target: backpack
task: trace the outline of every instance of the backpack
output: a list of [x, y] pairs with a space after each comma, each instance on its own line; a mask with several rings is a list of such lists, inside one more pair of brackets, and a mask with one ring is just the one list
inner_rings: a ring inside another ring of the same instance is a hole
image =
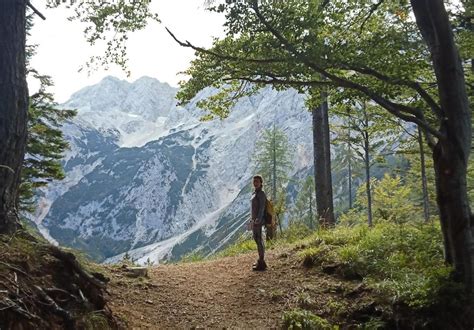
[[264, 220], [265, 218], [265, 224], [266, 226], [270, 226], [274, 224], [275, 223], [274, 219], [275, 220], [274, 210], [272, 201], [266, 198], [265, 209]]

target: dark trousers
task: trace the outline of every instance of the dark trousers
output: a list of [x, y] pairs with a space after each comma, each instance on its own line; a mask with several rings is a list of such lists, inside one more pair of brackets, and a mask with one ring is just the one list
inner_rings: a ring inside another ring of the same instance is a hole
[[253, 228], [253, 237], [257, 245], [258, 253], [259, 257], [259, 261], [264, 261], [264, 243], [262, 233], [262, 225], [254, 225]]

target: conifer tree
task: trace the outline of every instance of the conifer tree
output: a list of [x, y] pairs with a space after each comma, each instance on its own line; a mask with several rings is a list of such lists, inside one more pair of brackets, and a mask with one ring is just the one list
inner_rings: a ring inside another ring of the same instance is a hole
[[51, 77], [39, 75], [37, 72], [33, 71], [34, 77], [40, 81], [40, 88], [38, 92], [30, 96], [28, 124], [27, 128], [28, 132], [25, 158], [23, 162], [20, 189], [20, 209], [30, 212], [35, 210], [34, 197], [36, 189], [45, 186], [50, 182], [54, 180], [60, 180], [64, 178], [64, 172], [61, 164], [61, 160], [64, 152], [69, 146], [62, 133], [61, 127], [64, 122], [74, 117], [76, 113], [74, 110], [58, 109], [58, 104], [55, 102], [52, 94], [47, 92], [47, 88], [52, 86]]
[[318, 221], [315, 221], [316, 212], [315, 214], [316, 205], [314, 178], [313, 176], [308, 176], [301, 184], [296, 200], [291, 217], [294, 221], [303, 223], [311, 229], [315, 229], [318, 225]]
[[[278, 220], [284, 212], [285, 208], [286, 194], [286, 187], [288, 183], [288, 174], [292, 167], [291, 154], [288, 144], [288, 140], [286, 134], [281, 130], [273, 126], [272, 128], [263, 130], [261, 138], [257, 141], [254, 154], [254, 159], [256, 166], [256, 173], [260, 173], [263, 177], [265, 181], [265, 190], [268, 198], [272, 200]], [[274, 237], [274, 233], [270, 233], [270, 237]], [[281, 222], [277, 220], [279, 224], [281, 229]]]

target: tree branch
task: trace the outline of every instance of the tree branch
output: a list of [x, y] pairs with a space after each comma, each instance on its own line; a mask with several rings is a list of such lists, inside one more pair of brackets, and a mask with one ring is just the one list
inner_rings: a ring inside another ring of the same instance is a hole
[[32, 9], [34, 13], [35, 13], [41, 18], [44, 20], [46, 20], [46, 17], [39, 11], [33, 6], [29, 0], [27, 0], [27, 1], [26, 5]]
[[370, 18], [373, 14], [384, 1], [385, 0], [379, 0], [377, 3], [373, 4], [367, 16], [362, 23], [360, 27], [360, 33], [362, 33], [363, 28], [366, 23]]
[[[391, 101], [372, 91], [367, 87], [330, 73], [320, 67], [300, 53], [294, 46], [265, 19], [259, 10], [257, 1], [252, 3], [252, 7], [259, 19], [265, 26], [281, 43], [285, 47], [289, 53], [293, 54], [297, 58], [304, 64], [318, 73], [333, 81], [338, 86], [358, 90], [369, 97], [378, 104], [394, 115], [406, 121], [415, 123], [431, 134], [439, 139], [444, 139], [444, 136], [437, 130], [429, 125], [424, 119], [423, 113], [420, 109], [407, 106], [402, 104], [398, 104]], [[428, 140], [432, 140], [431, 136]]]
[[276, 77], [267, 79], [261, 78], [254, 78], [243, 76], [235, 77], [231, 77], [222, 79], [223, 81], [242, 80], [247, 81], [253, 83], [257, 83], [281, 85], [287, 85], [299, 87], [310, 86], [322, 86], [333, 85], [329, 82], [313, 81], [307, 81], [289, 80], [285, 80], [277, 78]]
[[435, 100], [429, 95], [427, 91], [423, 89], [420, 83], [412, 81], [406, 80], [390, 77], [379, 72], [373, 69], [365, 67], [357, 67], [353, 65], [346, 64], [341, 68], [351, 70], [374, 77], [384, 82], [394, 85], [400, 85], [412, 88], [414, 90], [423, 98], [430, 107], [435, 114], [439, 120], [442, 120], [443, 116], [441, 107], [437, 104]]
[[261, 64], [282, 63], [286, 63], [287, 59], [270, 58], [266, 59], [253, 59], [240, 57], [236, 56], [226, 55], [209, 50], [192, 44], [188, 41], [183, 42], [176, 37], [169, 29], [165, 27], [167, 31], [171, 36], [179, 45], [183, 47], [190, 48], [198, 52], [210, 55], [222, 60], [227, 60], [241, 62], [256, 63]]

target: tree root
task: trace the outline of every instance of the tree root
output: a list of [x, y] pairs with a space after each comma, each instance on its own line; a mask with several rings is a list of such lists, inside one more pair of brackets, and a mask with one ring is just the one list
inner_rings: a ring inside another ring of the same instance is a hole
[[40, 318], [36, 315], [32, 313], [21, 307], [18, 303], [13, 300], [9, 298], [4, 298], [2, 302], [9, 304], [4, 307], [0, 309], [0, 310], [9, 309], [10, 309], [21, 316], [29, 320], [40, 320]]
[[62, 250], [55, 246], [50, 246], [49, 249], [52, 255], [66, 264], [83, 279], [87, 282], [98, 288], [102, 289], [106, 289], [106, 283], [87, 273], [79, 263], [76, 258], [74, 254]]
[[42, 288], [36, 285], [34, 286], [38, 292], [40, 298], [47, 303], [52, 310], [53, 313], [61, 317], [65, 322], [66, 328], [70, 329], [74, 328], [74, 319], [72, 315], [66, 310], [60, 307], [50, 296], [46, 294]]

